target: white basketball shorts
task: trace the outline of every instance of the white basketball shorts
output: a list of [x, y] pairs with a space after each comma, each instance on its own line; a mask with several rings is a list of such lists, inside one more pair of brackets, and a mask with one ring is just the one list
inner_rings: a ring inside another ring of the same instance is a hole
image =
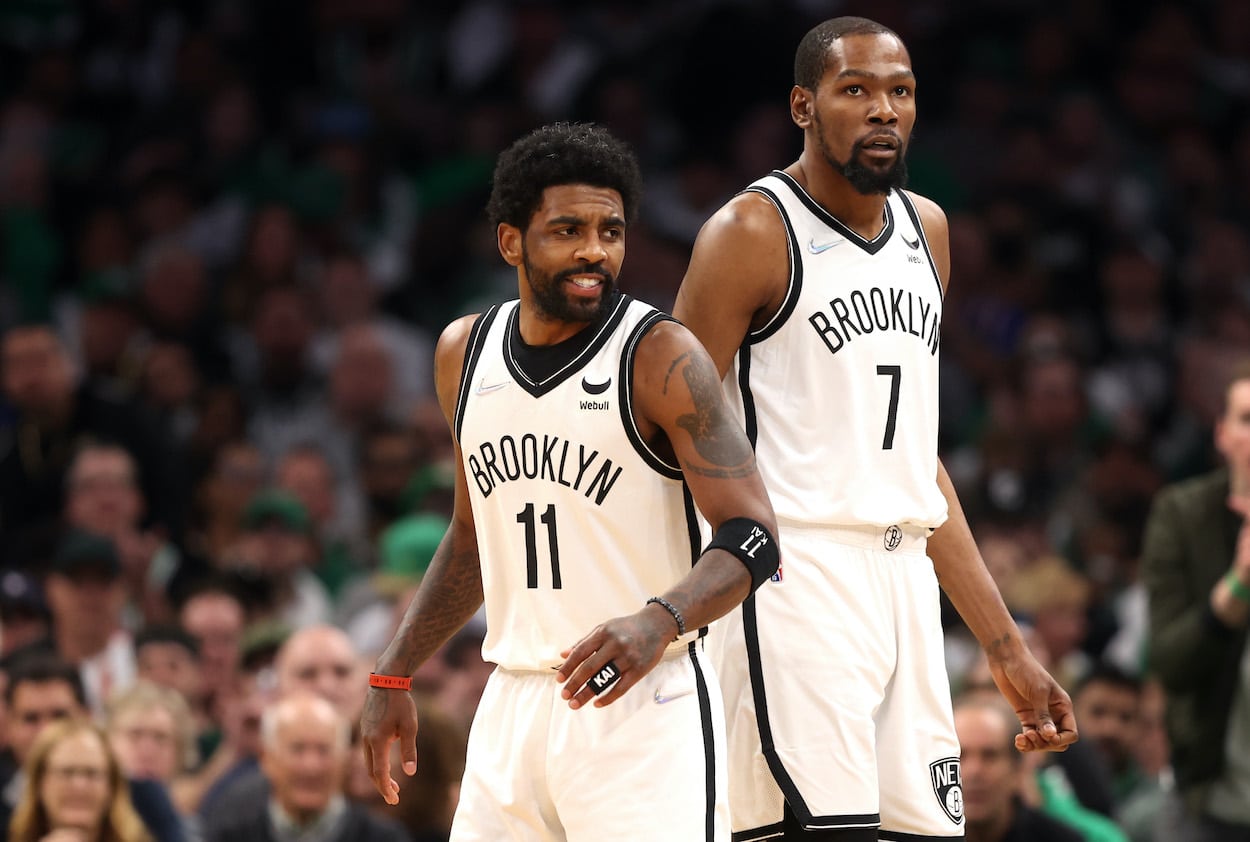
[[465, 773], [450, 838], [454, 842], [586, 842], [656, 840], [660, 842], [729, 842], [724, 704], [715, 674], [699, 642], [666, 656], [644, 679], [611, 705], [571, 710], [559, 694], [562, 687], [551, 673], [494, 670], [476, 712], [469, 739]]
[[928, 530], [916, 527], [814, 528], [781, 526], [782, 567], [779, 576], [764, 585], [739, 609], [714, 625], [708, 647], [722, 681], [730, 746], [730, 803], [734, 842], [782, 838], [783, 798], [805, 828], [880, 827], [880, 839], [963, 838], [958, 742], [954, 732], [948, 678], [945, 669], [938, 586], [932, 564], [924, 553]]

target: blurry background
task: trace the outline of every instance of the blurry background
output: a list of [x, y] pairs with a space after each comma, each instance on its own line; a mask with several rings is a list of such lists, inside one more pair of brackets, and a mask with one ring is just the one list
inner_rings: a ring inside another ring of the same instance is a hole
[[[1066, 683], [1099, 658], [1141, 675], [1145, 602], [1135, 575], [1144, 515], [1158, 486], [1215, 465], [1210, 433], [1226, 368], [1250, 349], [1250, 5], [1236, 0], [1186, 2], [892, 2], [553, 2], [354, 0], [6, 0], [0, 4], [0, 331], [4, 331], [4, 396], [0, 401], [0, 563], [16, 575], [0, 591], [4, 653], [41, 639], [72, 663], [112, 665], [84, 672], [92, 705], [134, 677], [133, 637], [158, 623], [191, 630], [212, 687], [188, 690], [204, 743], [200, 770], [246, 694], [265, 691], [267, 662], [290, 632], [326, 622], [347, 630], [357, 664], [370, 665], [446, 523], [448, 434], [431, 394], [432, 343], [446, 321], [516, 293], [483, 212], [495, 154], [529, 128], [555, 119], [597, 120], [633, 144], [643, 161], [647, 195], [621, 280], [626, 291], [669, 308], [700, 223], [739, 188], [796, 157], [801, 140], [786, 111], [794, 48], [809, 26], [837, 14], [865, 14], [899, 31], [913, 54], [920, 114], [910, 154], [911, 188], [940, 202], [950, 216], [953, 269], [943, 324], [942, 450], [996, 579]], [[446, 677], [467, 670], [464, 647], [428, 675], [429, 694], [449, 693], [448, 718], [461, 722], [477, 676], [458, 684]], [[185, 628], [213, 594], [227, 602], [233, 639]], [[957, 688], [975, 661], [952, 616], [950, 665]], [[69, 541], [71, 528], [109, 537], [114, 555], [100, 559]], [[105, 607], [90, 628], [66, 631], [84, 604]]]

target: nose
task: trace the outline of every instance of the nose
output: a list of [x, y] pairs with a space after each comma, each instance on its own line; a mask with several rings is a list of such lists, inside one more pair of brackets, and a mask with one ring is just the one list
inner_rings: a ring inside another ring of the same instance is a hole
[[607, 257], [607, 250], [601, 238], [597, 232], [589, 232], [582, 240], [575, 255], [578, 259], [591, 264], [599, 263]]
[[872, 106], [868, 118], [869, 122], [875, 125], [895, 125], [899, 119], [888, 91], [884, 91], [872, 99]]

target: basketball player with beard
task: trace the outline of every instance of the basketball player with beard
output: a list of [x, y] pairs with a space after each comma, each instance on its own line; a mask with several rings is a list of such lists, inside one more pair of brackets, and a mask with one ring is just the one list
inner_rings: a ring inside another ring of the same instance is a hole
[[990, 658], [994, 679], [1022, 722], [1014, 743], [1020, 751], [1061, 750], [1077, 738], [1069, 697], [1031, 655], [984, 565], [937, 451], [939, 324], [950, 266], [945, 214], [932, 201], [905, 191], [905, 154], [916, 116], [916, 82], [907, 50], [896, 34], [871, 20], [846, 17], [826, 21], [807, 33], [797, 49], [789, 112], [805, 138], [799, 160], [754, 182], [711, 217], [700, 233], [673, 312], [707, 347], [753, 445], [774, 507], [785, 554], [780, 572], [713, 630], [727, 708], [730, 740], [730, 800], [735, 842], [761, 839], [894, 840], [961, 838], [962, 812], [958, 759], [939, 615], [939, 582]]
[[[395, 637], [378, 661], [362, 720], [366, 758], [375, 782], [389, 804], [398, 800], [389, 765], [389, 744], [398, 738], [405, 772], [415, 770], [415, 713], [407, 678], [485, 603], [487, 627], [482, 656], [498, 665], [487, 684], [470, 733], [467, 764], [451, 836], [452, 840], [729, 840], [724, 712], [717, 681], [701, 649], [705, 627], [739, 603], [778, 569], [774, 518], [747, 439], [726, 403], [715, 367], [700, 344], [674, 319], [616, 290], [628, 226], [638, 204], [640, 179], [633, 153], [605, 130], [587, 125], [557, 124], [532, 132], [500, 155], [489, 207], [503, 259], [517, 269], [520, 298], [457, 321], [445, 329], [436, 349], [436, 386], [459, 455], [453, 521]], [[695, 505], [716, 530], [703, 547]]]

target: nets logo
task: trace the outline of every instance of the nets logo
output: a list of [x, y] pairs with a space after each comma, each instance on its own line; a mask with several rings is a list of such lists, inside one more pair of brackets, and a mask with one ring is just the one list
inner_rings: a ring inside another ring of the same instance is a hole
[[949, 757], [932, 762], [929, 766], [932, 785], [939, 804], [953, 823], [959, 824], [963, 817], [963, 809], [962, 790], [959, 758]]
[[895, 550], [901, 545], [903, 537], [902, 531], [897, 525], [893, 525], [884, 530], [883, 540], [885, 549], [891, 552]]

